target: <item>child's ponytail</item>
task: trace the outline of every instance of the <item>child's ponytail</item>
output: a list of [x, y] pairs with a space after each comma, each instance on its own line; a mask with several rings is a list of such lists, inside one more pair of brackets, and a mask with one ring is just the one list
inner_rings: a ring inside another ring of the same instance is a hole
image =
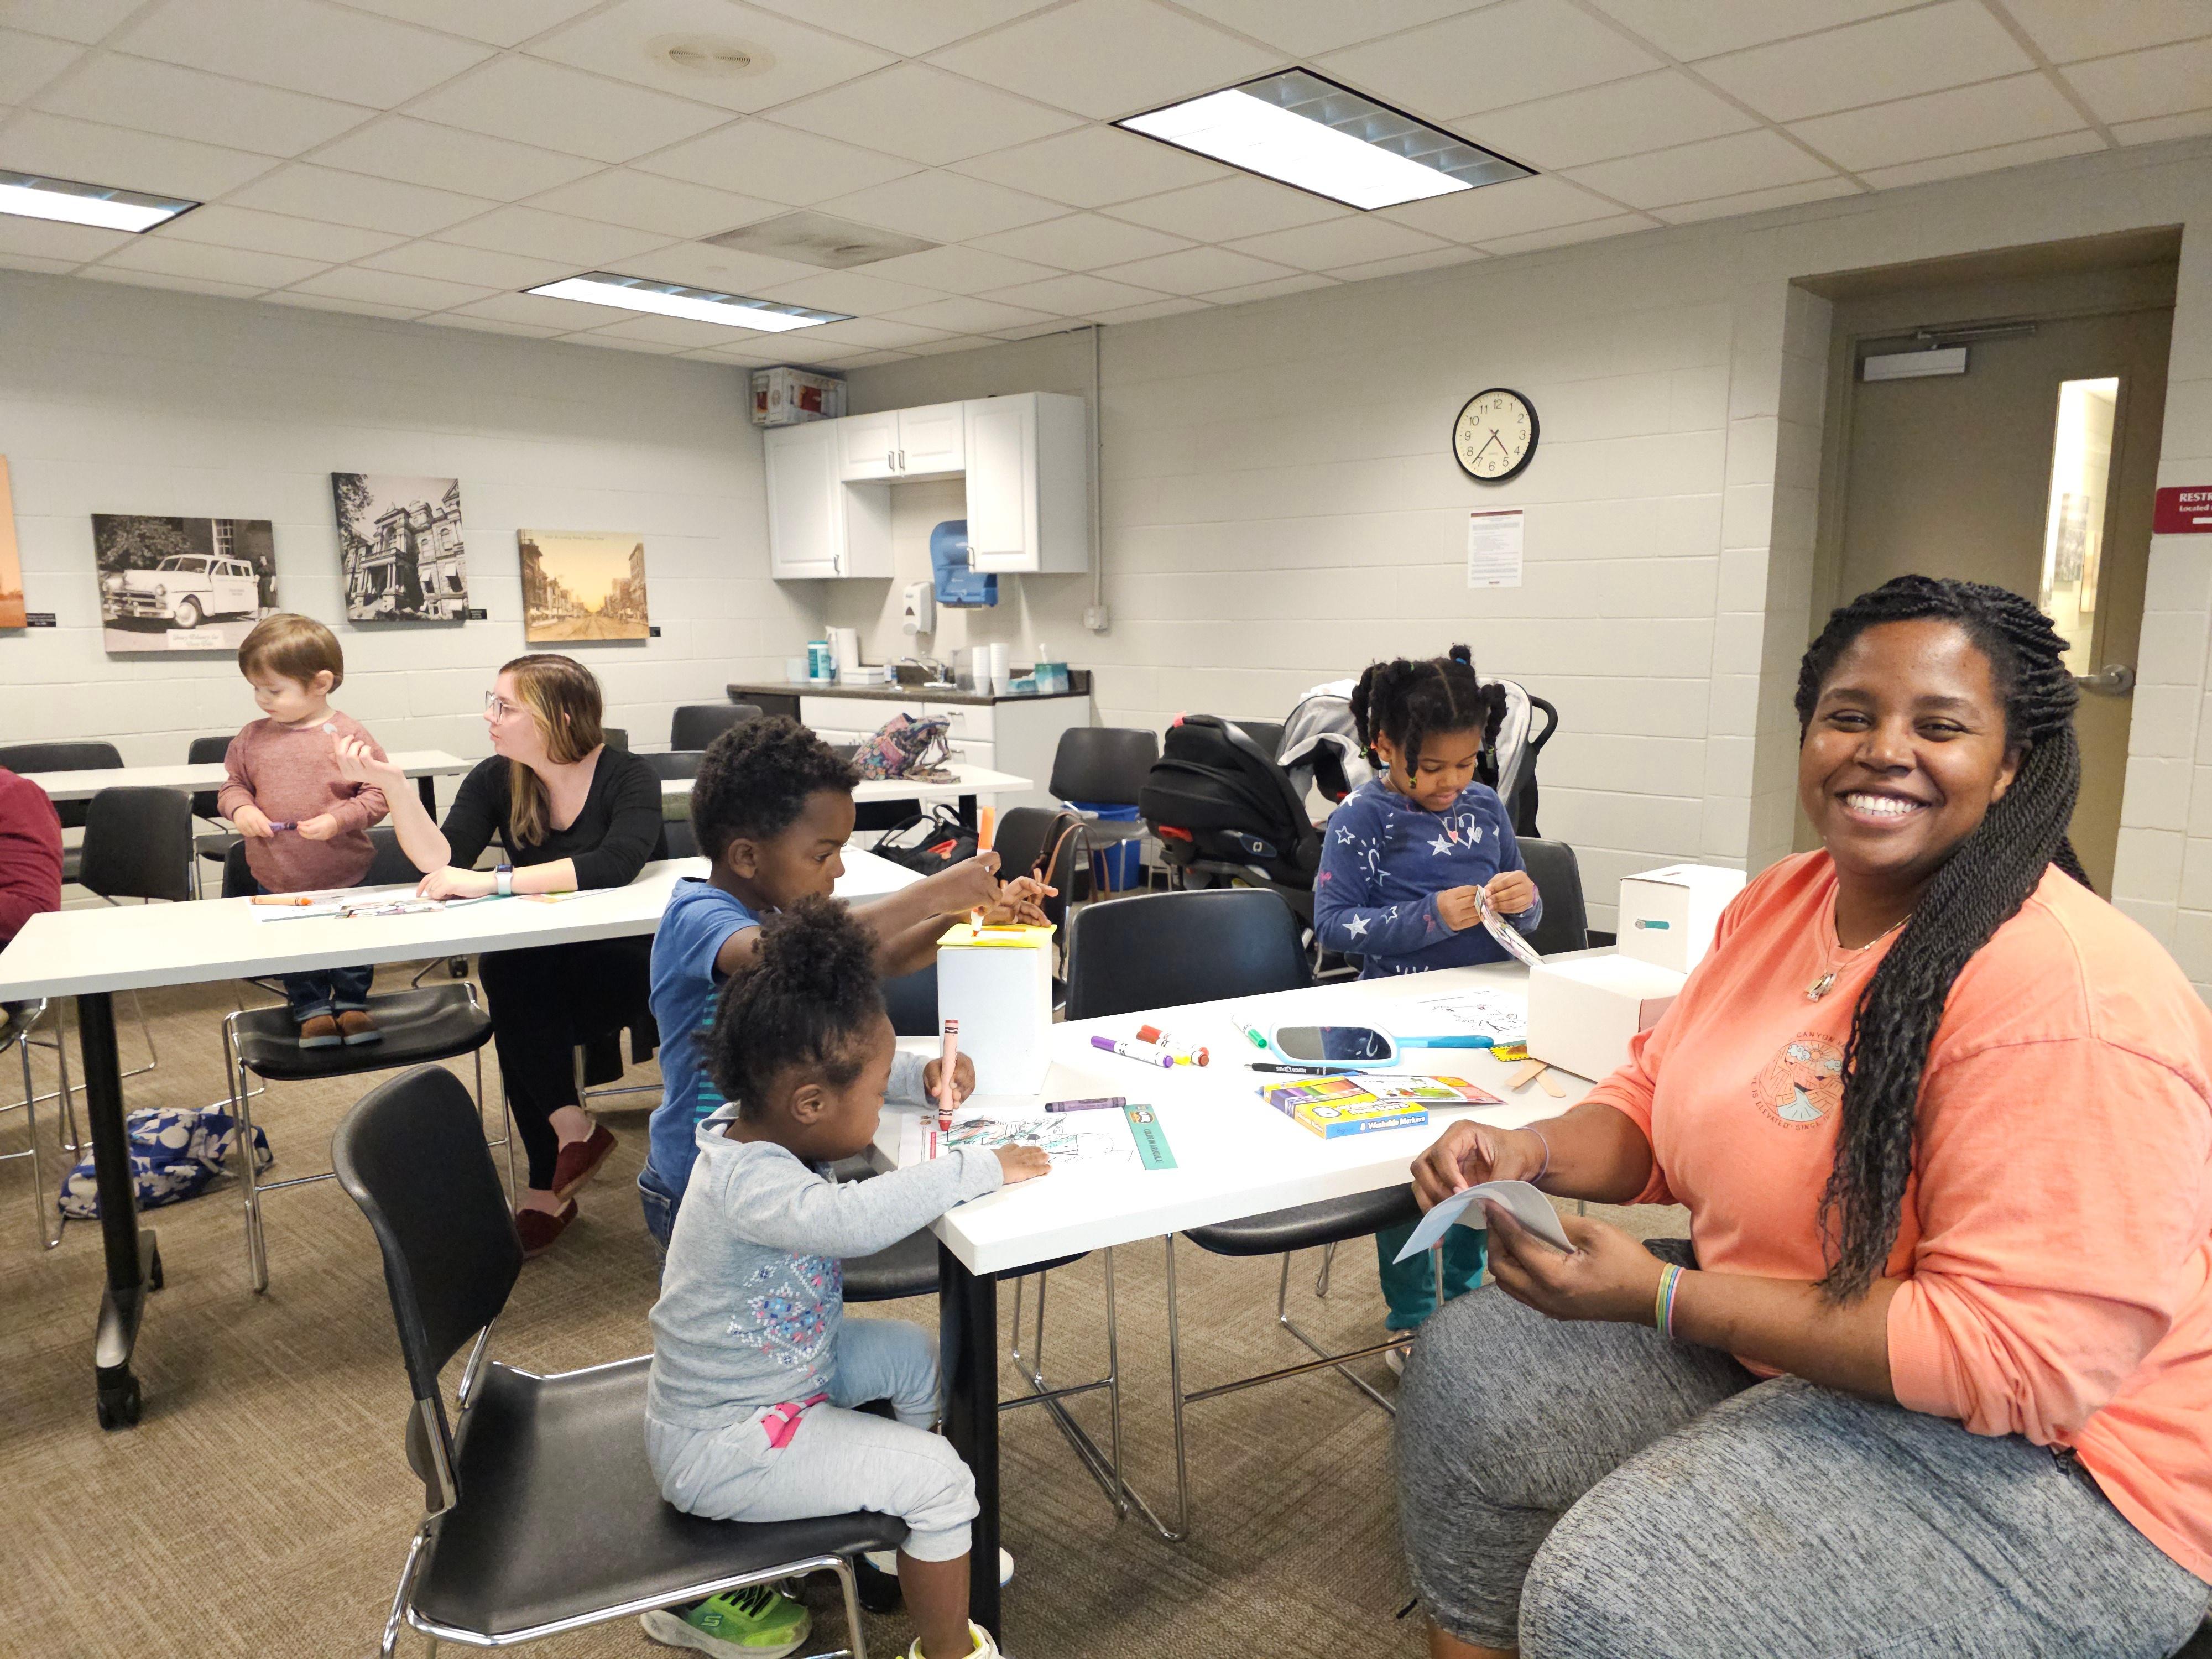
[[1480, 729], [1484, 750], [1494, 748], [1506, 706], [1502, 688], [1484, 686], [1477, 676], [1470, 648], [1455, 643], [1445, 656], [1425, 659], [1400, 659], [1370, 664], [1360, 677], [1351, 701], [1358, 741], [1371, 764], [1382, 764], [1376, 750], [1376, 738], [1386, 737], [1403, 757], [1401, 763], [1409, 774], [1417, 768], [1423, 743], [1430, 733]]
[[825, 1079], [840, 1089], [850, 1084], [861, 1067], [856, 1042], [883, 1013], [872, 936], [842, 902], [810, 896], [768, 920], [763, 927], [757, 961], [731, 978], [721, 994], [706, 1059], [717, 1086], [749, 1116], [757, 1111], [775, 1074], [796, 1064], [818, 1068]]

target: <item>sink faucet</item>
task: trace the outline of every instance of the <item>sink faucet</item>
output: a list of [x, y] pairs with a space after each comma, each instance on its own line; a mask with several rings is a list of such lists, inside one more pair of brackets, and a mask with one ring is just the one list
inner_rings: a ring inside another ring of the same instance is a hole
[[907, 655], [897, 659], [897, 665], [909, 665], [924, 671], [924, 684], [949, 684], [953, 682], [949, 665], [936, 659]]

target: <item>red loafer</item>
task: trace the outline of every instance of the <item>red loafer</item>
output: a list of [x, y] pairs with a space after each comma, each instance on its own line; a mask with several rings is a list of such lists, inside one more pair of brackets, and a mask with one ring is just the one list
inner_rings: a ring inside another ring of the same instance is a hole
[[554, 1213], [527, 1207], [515, 1212], [515, 1223], [526, 1260], [537, 1257], [549, 1249], [575, 1218], [578, 1212], [576, 1205], [572, 1201], [564, 1205], [560, 1212]]
[[556, 1199], [568, 1200], [599, 1169], [617, 1146], [617, 1139], [605, 1127], [595, 1124], [592, 1133], [586, 1140], [567, 1144], [559, 1148], [552, 1189]]

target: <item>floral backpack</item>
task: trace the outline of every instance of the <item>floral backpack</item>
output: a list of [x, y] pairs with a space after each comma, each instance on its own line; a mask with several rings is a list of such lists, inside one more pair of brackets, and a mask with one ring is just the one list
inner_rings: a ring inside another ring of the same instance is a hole
[[902, 712], [894, 716], [860, 745], [853, 761], [863, 779], [907, 779], [921, 781], [944, 781], [951, 778], [943, 763], [949, 759], [949, 716], [939, 715], [916, 720]]
[[[201, 1109], [148, 1109], [130, 1112], [126, 1122], [126, 1141], [137, 1204], [142, 1210], [173, 1203], [198, 1195], [227, 1166], [236, 1140], [235, 1120], [215, 1107]], [[99, 1212], [94, 1162], [88, 1158], [64, 1177], [58, 1203], [63, 1216], [93, 1219]], [[256, 1172], [267, 1170], [274, 1161], [265, 1133], [257, 1127], [252, 1132]]]

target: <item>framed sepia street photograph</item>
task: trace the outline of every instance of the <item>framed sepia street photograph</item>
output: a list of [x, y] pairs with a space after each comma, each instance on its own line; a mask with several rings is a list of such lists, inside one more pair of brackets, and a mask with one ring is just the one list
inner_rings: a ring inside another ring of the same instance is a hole
[[523, 530], [519, 531], [526, 641], [532, 644], [647, 639], [649, 627], [643, 537], [627, 533]]

